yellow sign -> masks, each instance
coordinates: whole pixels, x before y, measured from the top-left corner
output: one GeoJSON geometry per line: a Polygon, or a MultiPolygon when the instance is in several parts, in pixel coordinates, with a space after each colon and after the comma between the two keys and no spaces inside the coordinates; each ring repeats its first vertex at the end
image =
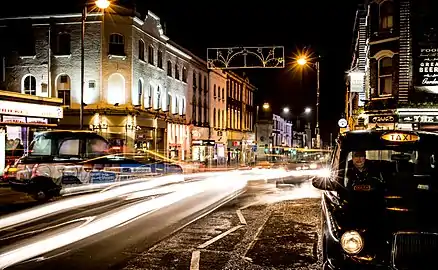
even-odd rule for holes
{"type": "Polygon", "coordinates": [[[419,136],[409,133],[398,133],[394,132],[396,133],[387,133],[383,135],[382,136],[381,138],[388,141],[395,142],[414,142],[419,140],[419,136]]]}

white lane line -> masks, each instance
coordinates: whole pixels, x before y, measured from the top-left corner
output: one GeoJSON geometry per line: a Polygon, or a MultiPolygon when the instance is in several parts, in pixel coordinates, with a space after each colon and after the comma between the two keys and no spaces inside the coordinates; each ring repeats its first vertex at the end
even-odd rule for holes
{"type": "Polygon", "coordinates": [[[202,244],[197,247],[199,249],[203,249],[208,246],[222,238],[235,231],[244,226],[245,225],[239,225],[232,228],[227,231],[224,232],[209,240],[202,244]]]}
{"type": "Polygon", "coordinates": [[[236,212],[240,221],[241,224],[243,225],[247,225],[247,223],[240,209],[239,209],[237,210],[236,211],[236,212]]]}
{"type": "Polygon", "coordinates": [[[248,244],[247,248],[242,256],[242,257],[247,258],[247,253],[252,249],[255,244],[259,239],[259,237],[262,231],[269,219],[269,216],[258,229],[253,239],[249,245],[248,244]]]}
{"type": "Polygon", "coordinates": [[[198,250],[196,250],[192,252],[191,262],[190,266],[190,270],[199,270],[200,258],[200,251],[198,250]]]}

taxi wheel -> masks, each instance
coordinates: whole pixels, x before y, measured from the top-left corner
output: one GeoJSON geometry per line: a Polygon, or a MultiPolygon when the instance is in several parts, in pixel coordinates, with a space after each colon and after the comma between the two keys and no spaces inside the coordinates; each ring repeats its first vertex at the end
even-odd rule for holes
{"type": "Polygon", "coordinates": [[[45,202],[51,199],[51,196],[48,195],[48,192],[42,190],[38,190],[40,191],[37,191],[32,194],[31,195],[34,200],[41,202],[45,202]]]}

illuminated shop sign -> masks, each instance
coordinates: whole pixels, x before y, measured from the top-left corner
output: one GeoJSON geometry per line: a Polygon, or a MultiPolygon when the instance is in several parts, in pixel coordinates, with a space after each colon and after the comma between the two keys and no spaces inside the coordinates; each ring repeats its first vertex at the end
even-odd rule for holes
{"type": "Polygon", "coordinates": [[[395,115],[375,115],[373,116],[369,116],[369,123],[395,123],[397,120],[397,116],[395,115]]]}
{"type": "Polygon", "coordinates": [[[0,100],[0,114],[22,116],[27,116],[41,118],[59,118],[57,119],[63,118],[63,111],[62,107],[58,106],[46,105],[26,103],[0,100]]]}
{"type": "Polygon", "coordinates": [[[417,85],[424,86],[434,86],[438,85],[438,49],[434,48],[424,48],[420,50],[419,60],[419,64],[417,72],[418,79],[417,80],[417,85]]]}
{"type": "Polygon", "coordinates": [[[400,122],[403,123],[438,123],[438,115],[406,115],[404,116],[400,115],[400,122]]]}
{"type": "Polygon", "coordinates": [[[366,75],[362,72],[351,72],[353,73],[349,73],[350,81],[350,92],[354,92],[359,93],[364,92],[364,75],[366,75]]]}

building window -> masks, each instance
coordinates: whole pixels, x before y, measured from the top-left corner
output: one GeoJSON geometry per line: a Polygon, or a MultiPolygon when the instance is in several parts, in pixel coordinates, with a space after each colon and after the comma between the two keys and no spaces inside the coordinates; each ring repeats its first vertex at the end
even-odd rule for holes
{"type": "Polygon", "coordinates": [[[120,34],[115,33],[110,35],[109,46],[109,54],[112,55],[116,55],[123,56],[125,55],[124,50],[124,37],[120,34]]]}
{"type": "Polygon", "coordinates": [[[169,59],[167,62],[167,75],[171,77],[172,77],[172,63],[169,59]]]}
{"type": "Polygon", "coordinates": [[[214,84],[213,91],[213,95],[215,99],[216,97],[216,84],[214,84]]]}
{"type": "Polygon", "coordinates": [[[60,75],[57,80],[56,85],[57,90],[58,98],[61,98],[63,101],[63,105],[66,106],[70,106],[71,102],[71,91],[70,93],[71,87],[71,81],[69,76],[65,74],[61,75],[60,75]]]}
{"type": "Polygon", "coordinates": [[[71,53],[71,37],[69,33],[59,33],[57,39],[56,54],[59,55],[70,55],[71,53]]]}
{"type": "Polygon", "coordinates": [[[187,68],[185,67],[183,67],[182,74],[182,80],[183,82],[187,82],[187,68]]]}
{"type": "Polygon", "coordinates": [[[388,30],[392,28],[393,28],[394,10],[394,5],[393,1],[389,0],[387,0],[380,4],[380,10],[379,14],[380,20],[380,29],[383,30],[388,30]]]}
{"type": "Polygon", "coordinates": [[[181,105],[182,107],[181,111],[184,116],[186,113],[186,99],[184,98],[182,98],[181,105]]]}
{"type": "Polygon", "coordinates": [[[197,86],[196,74],[197,73],[193,72],[193,80],[192,78],[193,82],[193,88],[196,88],[197,86]]]}
{"type": "Polygon", "coordinates": [[[158,50],[157,53],[157,67],[162,69],[163,67],[163,52],[160,50],[158,50]]]}
{"type": "Polygon", "coordinates": [[[390,57],[384,57],[379,60],[378,69],[378,80],[379,94],[382,95],[392,95],[392,81],[393,69],[392,58],[390,57]]]}
{"type": "Polygon", "coordinates": [[[31,75],[28,75],[24,78],[23,83],[22,90],[24,94],[35,95],[36,95],[36,79],[35,77],[31,75]]]}
{"type": "Polygon", "coordinates": [[[148,63],[154,65],[154,50],[153,46],[149,45],[148,50],[148,63]]]}
{"type": "Polygon", "coordinates": [[[179,68],[177,64],[175,64],[175,78],[179,80],[180,79],[179,68]]]}
{"type": "Polygon", "coordinates": [[[144,57],[145,57],[144,53],[145,49],[145,44],[143,40],[139,40],[138,45],[138,56],[139,60],[143,60],[144,62],[144,57]]]}
{"type": "Polygon", "coordinates": [[[152,101],[153,87],[150,85],[147,92],[146,98],[146,102],[145,107],[150,108],[152,107],[152,101]]]}
{"type": "Polygon", "coordinates": [[[161,109],[162,107],[162,101],[161,96],[162,94],[159,86],[158,85],[156,92],[156,98],[157,96],[156,100],[155,109],[161,109]]]}
{"type": "Polygon", "coordinates": [[[142,79],[139,79],[138,82],[138,86],[137,99],[135,99],[135,101],[134,105],[138,105],[137,106],[141,105],[141,103],[143,92],[143,83],[142,79]]]}
{"type": "Polygon", "coordinates": [[[213,112],[213,126],[215,129],[216,125],[216,110],[214,107],[213,112]]]}

